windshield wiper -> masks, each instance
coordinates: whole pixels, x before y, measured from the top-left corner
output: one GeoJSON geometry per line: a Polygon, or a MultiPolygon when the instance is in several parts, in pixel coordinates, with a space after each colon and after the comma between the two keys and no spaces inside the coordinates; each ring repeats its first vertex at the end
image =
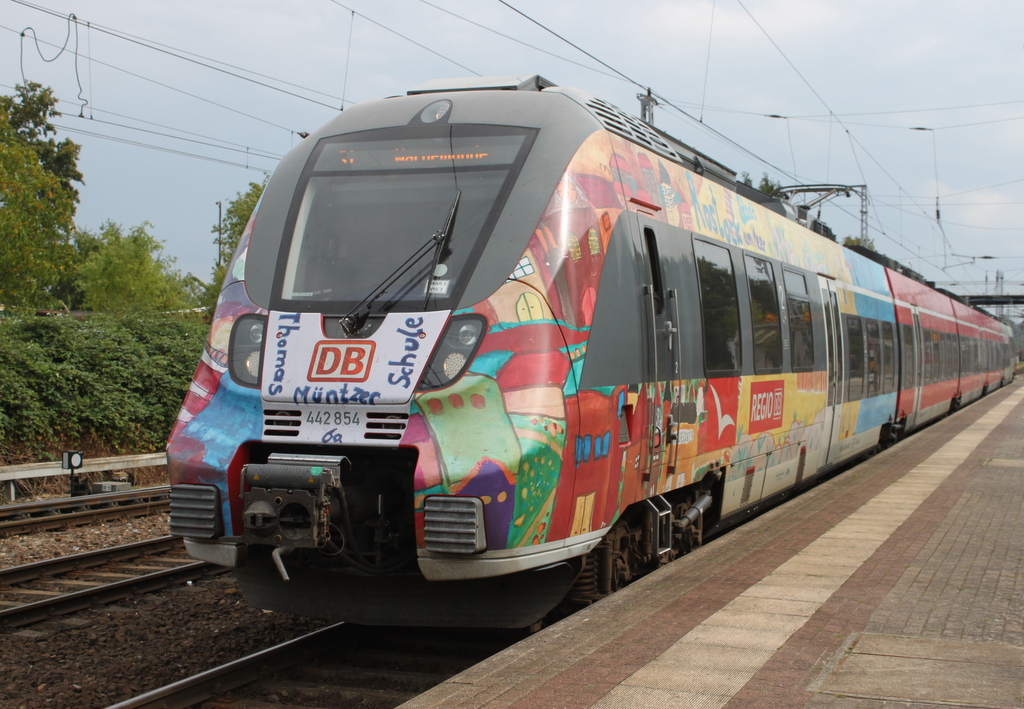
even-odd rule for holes
{"type": "Polygon", "coordinates": [[[438,266],[446,261],[451,255],[450,243],[453,232],[456,217],[461,195],[461,189],[457,189],[456,194],[443,229],[434,235],[436,243],[434,261],[429,274],[423,308],[426,309],[431,295],[431,289],[435,278],[444,274],[446,270],[438,274],[438,266]]]}
{"type": "Polygon", "coordinates": [[[440,263],[450,255],[448,247],[462,190],[457,190],[456,195],[443,228],[436,232],[407,259],[390,274],[346,315],[340,319],[340,325],[347,336],[354,337],[361,331],[369,316],[373,304],[381,297],[405,274],[433,249],[435,253],[434,264],[427,287],[427,297],[429,298],[430,289],[438,263],[440,263]]]}

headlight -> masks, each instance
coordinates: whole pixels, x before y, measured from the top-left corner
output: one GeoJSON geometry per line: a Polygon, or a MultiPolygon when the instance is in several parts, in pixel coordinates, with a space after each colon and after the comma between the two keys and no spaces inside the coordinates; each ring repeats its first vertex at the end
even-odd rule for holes
{"type": "Polygon", "coordinates": [[[418,388],[420,390],[430,390],[446,386],[459,377],[467,367],[479,347],[486,328],[486,320],[480,315],[461,315],[451,319],[427,366],[418,388]]]}
{"type": "Polygon", "coordinates": [[[229,346],[229,369],[231,377],[237,384],[251,388],[259,388],[262,357],[262,344],[264,339],[267,319],[264,315],[247,314],[238,318],[233,325],[229,346]]]}

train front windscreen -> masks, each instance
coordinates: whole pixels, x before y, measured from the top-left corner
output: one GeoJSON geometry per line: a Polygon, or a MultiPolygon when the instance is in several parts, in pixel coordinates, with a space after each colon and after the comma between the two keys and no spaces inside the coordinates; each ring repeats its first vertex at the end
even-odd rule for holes
{"type": "Polygon", "coordinates": [[[276,276],[274,307],[281,310],[344,313],[360,306],[377,312],[453,308],[497,218],[528,151],[535,132],[528,129],[502,126],[443,125],[392,128],[323,139],[314,151],[300,180],[289,218],[276,276]]]}

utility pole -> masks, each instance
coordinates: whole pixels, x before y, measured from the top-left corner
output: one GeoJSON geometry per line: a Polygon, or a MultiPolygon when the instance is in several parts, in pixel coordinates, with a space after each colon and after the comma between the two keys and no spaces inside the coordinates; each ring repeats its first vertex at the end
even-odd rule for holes
{"type": "Polygon", "coordinates": [[[222,202],[217,200],[216,204],[218,207],[218,234],[217,245],[218,249],[217,260],[217,267],[219,268],[222,264],[222,202]]]}

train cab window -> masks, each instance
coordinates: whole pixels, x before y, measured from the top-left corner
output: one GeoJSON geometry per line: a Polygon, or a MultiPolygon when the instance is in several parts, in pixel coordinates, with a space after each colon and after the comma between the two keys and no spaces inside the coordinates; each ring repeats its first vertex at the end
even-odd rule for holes
{"type": "Polygon", "coordinates": [[[695,239],[694,246],[699,280],[704,339],[705,372],[721,375],[738,373],[741,366],[741,337],[737,291],[731,255],[728,249],[695,239]]]}
{"type": "Polygon", "coordinates": [[[918,385],[917,381],[918,365],[916,361],[916,346],[913,327],[910,325],[901,325],[900,327],[903,351],[903,356],[901,372],[902,372],[902,380],[901,389],[907,389],[914,388],[918,385]]]}
{"type": "Polygon", "coordinates": [[[863,325],[861,318],[853,316],[845,316],[847,341],[848,361],[847,396],[847,401],[854,401],[864,398],[864,387],[865,351],[863,325]]]}
{"type": "Polygon", "coordinates": [[[867,396],[874,396],[880,393],[882,361],[879,322],[868,318],[865,322],[867,353],[867,367],[866,371],[867,385],[867,396]]]}
{"type": "Polygon", "coordinates": [[[882,389],[882,393],[891,393],[895,391],[896,372],[894,326],[892,322],[881,322],[883,374],[882,389]]]}
{"type": "Polygon", "coordinates": [[[793,371],[808,371],[814,368],[814,352],[811,307],[804,275],[784,269],[784,280],[786,287],[790,334],[792,365],[793,371]]]}
{"type": "Polygon", "coordinates": [[[770,262],[748,255],[745,260],[753,328],[754,372],[759,373],[780,372],[782,367],[782,343],[781,326],[773,268],[770,262]]]}
{"type": "Polygon", "coordinates": [[[454,307],[503,207],[537,132],[527,128],[462,124],[438,125],[390,128],[325,138],[317,144],[303,173],[285,227],[285,235],[275,277],[272,308],[287,311],[348,312],[363,305],[381,312],[454,307]],[[394,276],[386,297],[374,298],[386,273],[394,276]],[[443,240],[431,240],[431,233],[447,230],[443,240]]]}

